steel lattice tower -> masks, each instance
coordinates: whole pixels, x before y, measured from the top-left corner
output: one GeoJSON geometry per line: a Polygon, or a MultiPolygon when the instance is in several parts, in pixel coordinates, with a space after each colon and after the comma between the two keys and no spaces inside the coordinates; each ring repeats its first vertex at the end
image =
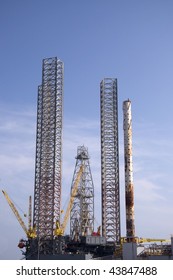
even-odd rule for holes
{"type": "Polygon", "coordinates": [[[76,162],[74,173],[72,181],[72,187],[76,179],[77,174],[81,165],[83,165],[84,170],[78,187],[78,191],[76,196],[74,200],[73,206],[70,215],[70,234],[73,238],[77,235],[82,236],[82,235],[91,234],[91,233],[94,229],[94,187],[91,173],[89,160],[89,156],[87,148],[83,146],[79,146],[77,149],[77,153],[76,162]]]}
{"type": "Polygon", "coordinates": [[[53,239],[53,234],[55,226],[55,221],[60,219],[61,186],[61,175],[62,169],[61,165],[62,159],[62,117],[63,109],[62,111],[63,103],[63,62],[55,57],[54,58],[43,59],[42,72],[42,85],[38,87],[37,121],[36,146],[36,155],[35,178],[34,207],[34,224],[36,227],[38,239],[39,238],[53,239]]]}
{"type": "Polygon", "coordinates": [[[118,136],[118,112],[117,89],[117,79],[110,78],[106,78],[101,81],[100,88],[101,115],[101,179],[102,201],[102,234],[106,238],[108,242],[119,243],[120,241],[120,208],[119,185],[119,159],[118,136]]]}

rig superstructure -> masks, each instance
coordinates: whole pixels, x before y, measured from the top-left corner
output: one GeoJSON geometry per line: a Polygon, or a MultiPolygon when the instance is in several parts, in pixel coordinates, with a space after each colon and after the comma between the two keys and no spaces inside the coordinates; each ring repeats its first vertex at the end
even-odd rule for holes
{"type": "Polygon", "coordinates": [[[119,150],[118,127],[118,100],[117,79],[113,78],[104,78],[100,84],[100,106],[101,140],[101,205],[102,221],[96,232],[94,229],[94,185],[90,166],[88,149],[84,145],[77,148],[76,163],[71,186],[69,202],[63,219],[62,216],[61,206],[62,176],[62,156],[63,106],[64,68],[63,62],[56,57],[43,59],[42,70],[42,83],[38,88],[37,119],[36,146],[35,172],[34,203],[33,224],[32,217],[31,196],[29,199],[29,211],[28,228],[24,223],[18,212],[7,193],[4,190],[3,193],[24,231],[26,235],[26,240],[20,240],[18,247],[24,250],[25,259],[91,259],[148,259],[157,258],[173,259],[173,236],[171,240],[161,239],[139,238],[135,236],[134,203],[133,172],[132,149],[132,125],[131,102],[129,99],[123,102],[123,110],[124,118],[123,122],[124,134],[125,191],[126,223],[126,236],[122,238],[120,227],[120,197],[119,174],[119,150]],[[138,246],[152,242],[161,242],[161,245],[155,244],[143,249],[138,252],[138,246]],[[65,232],[66,226],[70,218],[70,232],[68,236],[65,232]]]}

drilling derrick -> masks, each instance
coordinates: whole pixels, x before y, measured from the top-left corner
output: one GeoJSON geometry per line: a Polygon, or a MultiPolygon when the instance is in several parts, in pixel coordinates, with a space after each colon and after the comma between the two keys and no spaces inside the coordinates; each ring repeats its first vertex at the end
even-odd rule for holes
{"type": "Polygon", "coordinates": [[[34,200],[34,224],[36,227],[38,240],[43,239],[52,240],[53,238],[56,220],[60,219],[61,186],[61,182],[62,142],[62,116],[63,94],[63,62],[56,58],[43,59],[42,72],[42,83],[38,88],[37,120],[36,149],[35,183],[34,200]]]}
{"type": "Polygon", "coordinates": [[[101,114],[101,177],[102,199],[102,235],[106,238],[108,242],[119,243],[120,241],[120,209],[119,186],[119,160],[118,137],[118,115],[117,92],[117,79],[107,78],[101,81],[100,88],[101,114]]]}
{"type": "Polygon", "coordinates": [[[125,170],[125,194],[126,200],[125,198],[126,204],[126,228],[127,242],[131,242],[135,241],[135,234],[134,213],[134,199],[133,178],[133,173],[132,152],[132,125],[131,106],[131,102],[132,101],[128,100],[123,102],[124,125],[124,150],[125,170]]]}
{"type": "Polygon", "coordinates": [[[77,149],[77,153],[76,162],[74,173],[72,181],[72,187],[74,183],[79,170],[81,165],[83,166],[83,171],[80,182],[78,186],[78,191],[74,199],[73,206],[70,215],[70,235],[74,238],[92,233],[94,229],[94,187],[91,173],[89,160],[89,156],[87,148],[83,146],[79,146],[77,149]]]}

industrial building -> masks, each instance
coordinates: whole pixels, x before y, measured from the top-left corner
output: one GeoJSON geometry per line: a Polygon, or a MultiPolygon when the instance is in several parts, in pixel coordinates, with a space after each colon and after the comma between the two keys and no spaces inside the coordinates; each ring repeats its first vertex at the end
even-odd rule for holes
{"type": "Polygon", "coordinates": [[[126,237],[121,237],[120,212],[119,160],[118,117],[118,101],[117,78],[104,78],[100,84],[100,121],[101,133],[100,137],[101,147],[101,203],[102,219],[101,224],[95,232],[94,227],[94,184],[90,165],[88,148],[82,145],[77,148],[76,161],[67,208],[63,216],[61,211],[62,191],[62,164],[63,142],[62,138],[63,126],[63,110],[64,66],[62,61],[56,57],[43,59],[42,70],[42,82],[38,89],[36,148],[34,200],[33,211],[33,218],[32,213],[31,197],[29,201],[29,223],[28,228],[23,222],[17,210],[6,192],[2,191],[26,234],[26,240],[20,240],[18,247],[23,250],[25,259],[63,259],[70,259],[74,260],[81,259],[123,259],[127,260],[136,259],[173,259],[173,237],[171,240],[142,238],[137,237],[135,231],[134,202],[133,169],[132,146],[132,124],[131,101],[127,100],[123,102],[124,152],[125,186],[126,226],[126,237]],[[70,225],[70,230],[69,235],[64,234],[68,221],[70,225]]]}

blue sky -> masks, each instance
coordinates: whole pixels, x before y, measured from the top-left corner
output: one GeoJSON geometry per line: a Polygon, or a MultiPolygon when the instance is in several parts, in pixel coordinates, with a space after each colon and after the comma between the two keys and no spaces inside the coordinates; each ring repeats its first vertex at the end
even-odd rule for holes
{"type": "MultiPolygon", "coordinates": [[[[172,35],[173,17],[173,2],[169,0],[90,0],[86,1],[78,0],[39,0],[35,1],[21,0],[12,1],[8,0],[0,1],[0,62],[0,175],[1,189],[5,189],[13,200],[24,211],[28,212],[28,195],[33,194],[34,184],[34,173],[36,122],[37,88],[41,81],[42,59],[56,56],[64,62],[64,100],[63,165],[63,191],[62,206],[67,201],[75,165],[75,158],[78,146],[84,144],[89,150],[91,167],[95,188],[96,227],[101,223],[100,218],[100,120],[99,89],[100,81],[105,77],[118,78],[119,132],[121,207],[121,232],[125,236],[124,181],[122,102],[128,98],[132,101],[133,135],[134,184],[135,192],[135,215],[136,235],[142,237],[169,238],[173,231],[172,219],[173,207],[172,201],[173,195],[172,177],[173,147],[172,105],[173,101],[173,39],[172,35]]],[[[0,198],[1,245],[0,259],[21,259],[21,252],[17,247],[18,241],[24,234],[2,194],[0,198]]]]}

